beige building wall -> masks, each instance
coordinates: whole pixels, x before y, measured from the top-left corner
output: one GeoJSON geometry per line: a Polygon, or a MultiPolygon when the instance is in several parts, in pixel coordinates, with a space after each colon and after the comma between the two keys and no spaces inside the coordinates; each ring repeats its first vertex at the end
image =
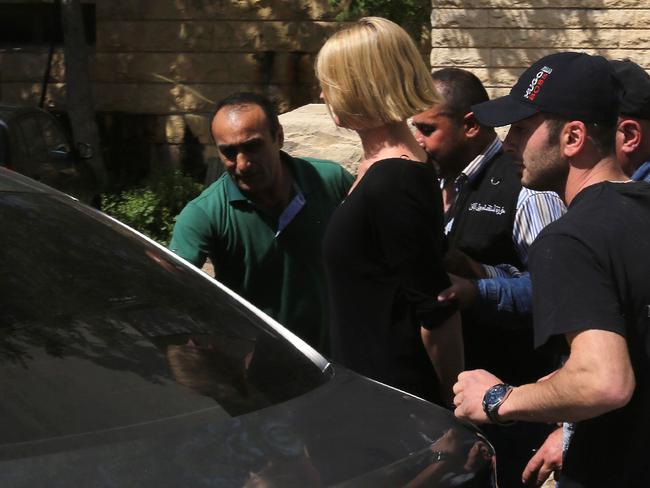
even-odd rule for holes
{"type": "MultiPolygon", "coordinates": [[[[96,6],[96,44],[92,50],[91,68],[96,108],[99,112],[105,144],[112,149],[109,157],[119,164],[142,165],[142,171],[193,162],[201,163],[214,154],[209,135],[208,118],[213,102],[233,91],[243,89],[261,90],[279,101],[281,112],[317,100],[317,90],[313,74],[313,61],[318,50],[339,24],[331,20],[328,0],[82,0],[96,6]]],[[[600,53],[613,58],[629,57],[646,68],[650,68],[650,0],[432,0],[431,67],[457,66],[470,69],[482,79],[492,96],[506,93],[523,69],[542,55],[559,50],[577,50],[600,53]]],[[[0,103],[37,104],[47,57],[47,46],[0,47],[0,103]]],[[[62,48],[56,48],[45,102],[55,110],[66,107],[62,48]]],[[[14,0],[16,4],[31,0],[14,0]]]]}
{"type": "MultiPolygon", "coordinates": [[[[105,144],[112,148],[112,159],[133,160],[136,165],[144,160],[151,169],[174,166],[187,159],[207,159],[215,153],[210,140],[208,119],[215,102],[234,91],[243,90],[262,91],[277,101],[280,110],[284,111],[318,100],[318,92],[313,71],[314,57],[324,42],[341,23],[332,20],[329,0],[83,0],[96,6],[96,44],[91,50],[91,74],[96,109],[100,114],[100,122],[105,144]]],[[[37,104],[47,61],[48,46],[33,46],[0,49],[0,103],[37,104]]],[[[64,60],[62,46],[55,50],[45,104],[54,109],[65,109],[64,60]]]]}
{"type": "Polygon", "coordinates": [[[553,52],[569,50],[600,54],[611,59],[629,58],[646,69],[650,68],[650,0],[432,0],[432,42],[431,61],[432,69],[455,66],[471,70],[481,79],[492,96],[499,96],[507,93],[523,70],[542,56],[553,52]]]}

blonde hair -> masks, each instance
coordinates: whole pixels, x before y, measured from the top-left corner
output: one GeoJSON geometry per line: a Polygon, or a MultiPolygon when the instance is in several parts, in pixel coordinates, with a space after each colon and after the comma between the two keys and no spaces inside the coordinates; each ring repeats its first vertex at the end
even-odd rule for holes
{"type": "Polygon", "coordinates": [[[330,110],[338,117],[340,125],[354,129],[369,128],[390,123],[400,122],[417,113],[425,111],[440,101],[429,72],[412,39],[400,26],[386,19],[377,17],[366,17],[351,26],[336,33],[329,38],[318,54],[315,69],[326,102],[330,110]]]}

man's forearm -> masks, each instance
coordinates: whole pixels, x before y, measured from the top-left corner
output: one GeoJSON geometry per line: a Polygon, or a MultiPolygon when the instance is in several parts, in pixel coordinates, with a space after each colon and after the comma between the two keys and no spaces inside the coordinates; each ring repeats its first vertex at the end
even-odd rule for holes
{"type": "Polygon", "coordinates": [[[625,341],[621,336],[603,331],[584,331],[574,340],[581,343],[572,347],[572,354],[563,367],[547,380],[515,388],[499,410],[499,417],[505,420],[521,420],[543,422],[578,421],[592,418],[625,405],[630,399],[635,387],[634,375],[630,364],[625,341]],[[594,348],[602,351],[599,357],[594,355],[592,350],[583,355],[583,350],[596,342],[608,342],[607,346],[594,348]]]}
{"type": "MultiPolygon", "coordinates": [[[[613,332],[602,330],[586,330],[566,335],[571,347],[571,353],[565,365],[553,375],[544,380],[514,388],[498,410],[498,421],[518,420],[544,422],[578,421],[594,417],[626,405],[631,398],[635,388],[635,380],[627,349],[625,338],[613,332]]],[[[485,370],[474,370],[461,373],[454,387],[455,396],[454,401],[457,416],[479,423],[489,422],[482,405],[485,392],[492,386],[503,381],[485,370]]]]}
{"type": "Polygon", "coordinates": [[[503,421],[517,420],[535,422],[546,422],[577,421],[596,416],[602,413],[595,403],[587,397],[586,392],[576,384],[571,389],[571,379],[559,371],[552,380],[515,387],[504,404],[499,408],[499,419],[503,421]]]}

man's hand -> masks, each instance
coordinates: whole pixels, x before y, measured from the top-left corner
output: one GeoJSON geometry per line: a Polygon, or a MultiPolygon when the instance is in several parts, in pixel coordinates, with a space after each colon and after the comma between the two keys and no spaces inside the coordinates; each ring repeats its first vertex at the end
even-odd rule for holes
{"type": "Polygon", "coordinates": [[[450,249],[444,257],[443,262],[446,272],[467,278],[474,279],[486,278],[487,276],[484,268],[482,264],[476,261],[458,249],[450,249]]]}
{"type": "Polygon", "coordinates": [[[558,473],[562,467],[563,441],[563,430],[561,426],[550,434],[542,445],[528,463],[522,474],[522,482],[527,485],[539,487],[545,482],[552,472],[556,473],[556,481],[558,478],[558,473]]]}
{"type": "Polygon", "coordinates": [[[463,372],[459,374],[457,383],[453,386],[454,398],[454,404],[456,408],[454,412],[457,417],[477,423],[489,423],[490,421],[484,412],[482,404],[483,398],[487,390],[491,387],[502,382],[499,378],[484,370],[474,370],[463,372]]]}
{"type": "Polygon", "coordinates": [[[439,302],[455,299],[457,300],[459,305],[462,310],[469,308],[474,304],[478,296],[478,290],[476,285],[473,281],[453,274],[449,274],[449,278],[452,283],[450,287],[440,292],[437,298],[439,302]]]}

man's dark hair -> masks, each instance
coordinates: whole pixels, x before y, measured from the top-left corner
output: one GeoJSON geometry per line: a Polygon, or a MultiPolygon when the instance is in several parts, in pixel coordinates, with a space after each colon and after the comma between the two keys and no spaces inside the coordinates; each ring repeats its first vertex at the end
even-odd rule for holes
{"type": "Polygon", "coordinates": [[[270,132],[272,136],[277,135],[280,125],[277,112],[274,103],[262,94],[251,92],[237,92],[230,95],[218,102],[212,116],[212,121],[219,110],[227,106],[256,105],[260,107],[265,114],[270,132]]]}
{"type": "Polygon", "coordinates": [[[443,105],[444,110],[453,118],[459,121],[468,113],[471,112],[471,106],[489,100],[489,96],[481,82],[474,74],[469,71],[457,68],[444,68],[433,72],[432,77],[444,100],[443,105]]]}
{"type": "MultiPolygon", "coordinates": [[[[597,122],[599,123],[584,122],[587,129],[587,134],[592,140],[594,145],[602,157],[609,156],[615,152],[615,142],[617,121],[610,123],[597,122]]],[[[561,116],[545,113],[545,119],[549,132],[549,141],[555,144],[559,139],[560,133],[565,124],[571,120],[561,116]]]]}

